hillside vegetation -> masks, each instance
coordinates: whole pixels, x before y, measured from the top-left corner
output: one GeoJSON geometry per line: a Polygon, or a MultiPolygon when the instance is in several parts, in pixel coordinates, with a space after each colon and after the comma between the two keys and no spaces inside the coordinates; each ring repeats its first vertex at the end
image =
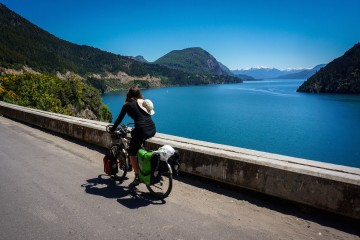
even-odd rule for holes
{"type": "Polygon", "coordinates": [[[315,74],[302,84],[297,91],[301,92],[322,93],[341,93],[360,94],[360,43],[357,43],[342,56],[334,60],[321,69],[315,74]]]}
{"type": "Polygon", "coordinates": [[[10,75],[0,76],[0,100],[11,103],[27,107],[58,113],[90,119],[111,122],[112,118],[110,111],[101,101],[100,95],[98,90],[83,83],[77,79],[62,80],[56,77],[50,75],[25,73],[20,75],[10,75]]]}

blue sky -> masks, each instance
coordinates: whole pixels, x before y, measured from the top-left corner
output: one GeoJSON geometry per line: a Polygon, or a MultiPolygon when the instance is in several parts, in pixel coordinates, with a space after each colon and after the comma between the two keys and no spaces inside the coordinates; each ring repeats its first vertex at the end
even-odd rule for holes
{"type": "Polygon", "coordinates": [[[323,63],[327,63],[340,56],[360,40],[360,0],[323,0],[283,1],[277,0],[267,1],[253,0],[249,1],[215,0],[183,0],[179,1],[163,0],[127,0],[61,0],[0,0],[4,4],[33,23],[60,38],[74,43],[90,45],[113,53],[130,56],[143,55],[148,61],[154,61],[170,51],[193,47],[200,47],[211,53],[215,58],[231,69],[248,68],[258,66],[268,66],[282,69],[302,67],[307,68],[323,63]]]}

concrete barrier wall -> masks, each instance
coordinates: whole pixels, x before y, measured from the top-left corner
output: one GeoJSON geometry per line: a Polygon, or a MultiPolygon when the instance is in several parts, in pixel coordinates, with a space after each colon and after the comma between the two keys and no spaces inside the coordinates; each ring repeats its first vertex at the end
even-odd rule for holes
{"type": "MultiPolygon", "coordinates": [[[[279,155],[224,145],[200,141],[158,133],[146,143],[154,150],[162,145],[168,144],[179,150],[181,155],[181,171],[252,190],[336,213],[360,220],[360,169],[279,155]]],[[[26,108],[6,103],[0,101],[0,112],[3,116],[50,130],[103,147],[111,146],[111,136],[105,132],[106,123],[99,122],[26,108]]]]}

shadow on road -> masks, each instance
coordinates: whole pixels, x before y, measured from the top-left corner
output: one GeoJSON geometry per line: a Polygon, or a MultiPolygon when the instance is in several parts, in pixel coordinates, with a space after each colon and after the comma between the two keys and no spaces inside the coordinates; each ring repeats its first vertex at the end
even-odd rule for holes
{"type": "Polygon", "coordinates": [[[148,193],[141,192],[136,189],[130,191],[127,187],[121,186],[113,179],[104,174],[105,175],[100,175],[96,178],[86,180],[87,183],[81,185],[81,187],[85,188],[85,192],[89,194],[101,196],[111,199],[117,199],[117,202],[130,209],[135,209],[146,206],[151,205],[155,205],[167,203],[163,200],[159,200],[153,197],[148,193]]]}

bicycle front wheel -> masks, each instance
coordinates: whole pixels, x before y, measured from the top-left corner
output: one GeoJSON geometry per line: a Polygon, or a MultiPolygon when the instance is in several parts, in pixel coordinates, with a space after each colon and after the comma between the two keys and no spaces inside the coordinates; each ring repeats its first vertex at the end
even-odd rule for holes
{"type": "Polygon", "coordinates": [[[171,169],[169,165],[170,164],[166,164],[166,170],[161,173],[160,181],[154,184],[150,185],[146,185],[151,195],[159,199],[163,199],[169,196],[170,193],[172,189],[172,180],[173,182],[172,176],[171,169]]]}
{"type": "Polygon", "coordinates": [[[125,177],[128,171],[128,162],[127,157],[123,150],[121,146],[117,145],[113,145],[111,148],[111,151],[117,156],[118,166],[118,174],[117,176],[123,180],[125,177]]]}

